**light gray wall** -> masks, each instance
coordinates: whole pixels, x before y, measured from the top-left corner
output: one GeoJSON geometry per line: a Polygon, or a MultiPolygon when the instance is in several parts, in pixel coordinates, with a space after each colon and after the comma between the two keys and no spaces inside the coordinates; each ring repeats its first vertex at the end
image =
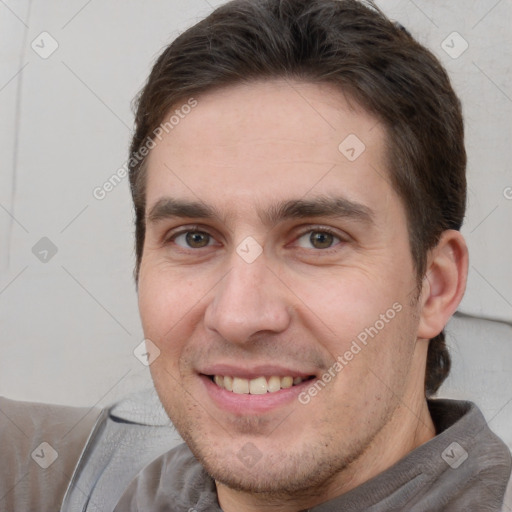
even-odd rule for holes
{"type": "MultiPolygon", "coordinates": [[[[142,339],[133,280],[132,216],[127,179],[99,201],[92,193],[125,163],[132,122],[130,102],[144,82],[152,62],[166,43],[221,3],[210,0],[44,1],[21,0],[0,2],[0,32],[2,36],[0,74],[0,330],[0,394],[19,399],[81,405],[103,404],[149,383],[148,371],[131,353],[142,339]],[[47,55],[55,44],[59,46],[51,55],[47,55]]],[[[467,295],[460,309],[465,313],[512,322],[512,244],[511,240],[512,202],[511,142],[512,138],[511,39],[512,3],[507,0],[383,0],[378,4],[438,55],[449,71],[464,104],[469,158],[469,208],[464,231],[471,251],[471,269],[467,295]]]]}

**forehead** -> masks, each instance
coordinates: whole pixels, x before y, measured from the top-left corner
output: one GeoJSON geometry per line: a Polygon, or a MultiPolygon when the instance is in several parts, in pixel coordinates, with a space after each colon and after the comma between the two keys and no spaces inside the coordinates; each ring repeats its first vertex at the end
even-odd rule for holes
{"type": "MultiPolygon", "coordinates": [[[[162,138],[151,151],[147,163],[147,210],[165,195],[212,204],[217,210],[230,210],[231,216],[245,215],[257,205],[258,211],[277,201],[318,196],[341,195],[351,201],[370,206],[398,200],[389,184],[386,151],[386,133],[383,125],[332,85],[273,80],[227,87],[197,96],[197,105],[179,120],[162,138]]],[[[173,112],[181,106],[175,104],[173,112]]]]}

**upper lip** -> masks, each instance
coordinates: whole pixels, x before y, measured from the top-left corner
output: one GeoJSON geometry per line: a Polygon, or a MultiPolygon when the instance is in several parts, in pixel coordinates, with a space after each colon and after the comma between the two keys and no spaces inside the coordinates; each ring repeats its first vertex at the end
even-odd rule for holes
{"type": "Polygon", "coordinates": [[[199,371],[200,374],[211,376],[217,375],[222,376],[228,376],[248,379],[252,379],[263,376],[269,377],[274,376],[283,377],[287,376],[305,378],[316,374],[316,372],[312,371],[294,369],[276,365],[255,365],[250,367],[245,367],[239,364],[235,365],[231,364],[216,364],[203,367],[199,371]]]}

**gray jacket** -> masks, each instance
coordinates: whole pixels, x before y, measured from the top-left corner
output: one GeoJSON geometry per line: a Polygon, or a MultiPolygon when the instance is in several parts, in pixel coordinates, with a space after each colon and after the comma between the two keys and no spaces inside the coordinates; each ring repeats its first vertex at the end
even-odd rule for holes
{"type": "MultiPolygon", "coordinates": [[[[105,410],[42,405],[0,399],[0,438],[2,463],[0,467],[0,512],[127,512],[138,510],[142,512],[185,511],[219,511],[213,482],[205,473],[171,425],[152,389],[138,393],[105,410]]],[[[315,512],[341,510],[345,512],[374,511],[495,511],[512,512],[512,487],[503,505],[505,490],[511,471],[511,455],[505,444],[490,431],[478,409],[471,403],[435,399],[431,410],[440,435],[415,450],[388,470],[343,496],[315,508],[315,512]],[[454,440],[468,452],[468,458],[455,469],[453,459],[460,460],[457,447],[448,448],[454,440]]]]}
{"type": "MultiPolygon", "coordinates": [[[[392,511],[415,512],[498,512],[502,509],[506,488],[511,474],[512,458],[507,446],[489,429],[483,416],[476,406],[470,402],[450,400],[431,400],[428,405],[438,434],[434,438],[415,449],[389,469],[341,496],[312,508],[307,512],[388,512],[392,511]]],[[[214,482],[206,473],[184,444],[160,457],[144,469],[130,485],[114,512],[208,512],[221,512],[217,499],[214,482]]]]}

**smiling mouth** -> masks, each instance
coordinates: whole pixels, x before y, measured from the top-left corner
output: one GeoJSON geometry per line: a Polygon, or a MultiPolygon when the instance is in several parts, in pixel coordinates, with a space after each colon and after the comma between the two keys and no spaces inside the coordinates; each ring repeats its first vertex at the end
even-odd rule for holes
{"type": "Polygon", "coordinates": [[[301,377],[283,376],[285,377],[273,376],[268,377],[262,376],[251,379],[247,379],[238,377],[215,375],[213,376],[207,376],[220,388],[238,394],[245,394],[260,395],[268,393],[274,393],[283,389],[287,389],[300,384],[305,381],[311,380],[315,376],[301,377]]]}

